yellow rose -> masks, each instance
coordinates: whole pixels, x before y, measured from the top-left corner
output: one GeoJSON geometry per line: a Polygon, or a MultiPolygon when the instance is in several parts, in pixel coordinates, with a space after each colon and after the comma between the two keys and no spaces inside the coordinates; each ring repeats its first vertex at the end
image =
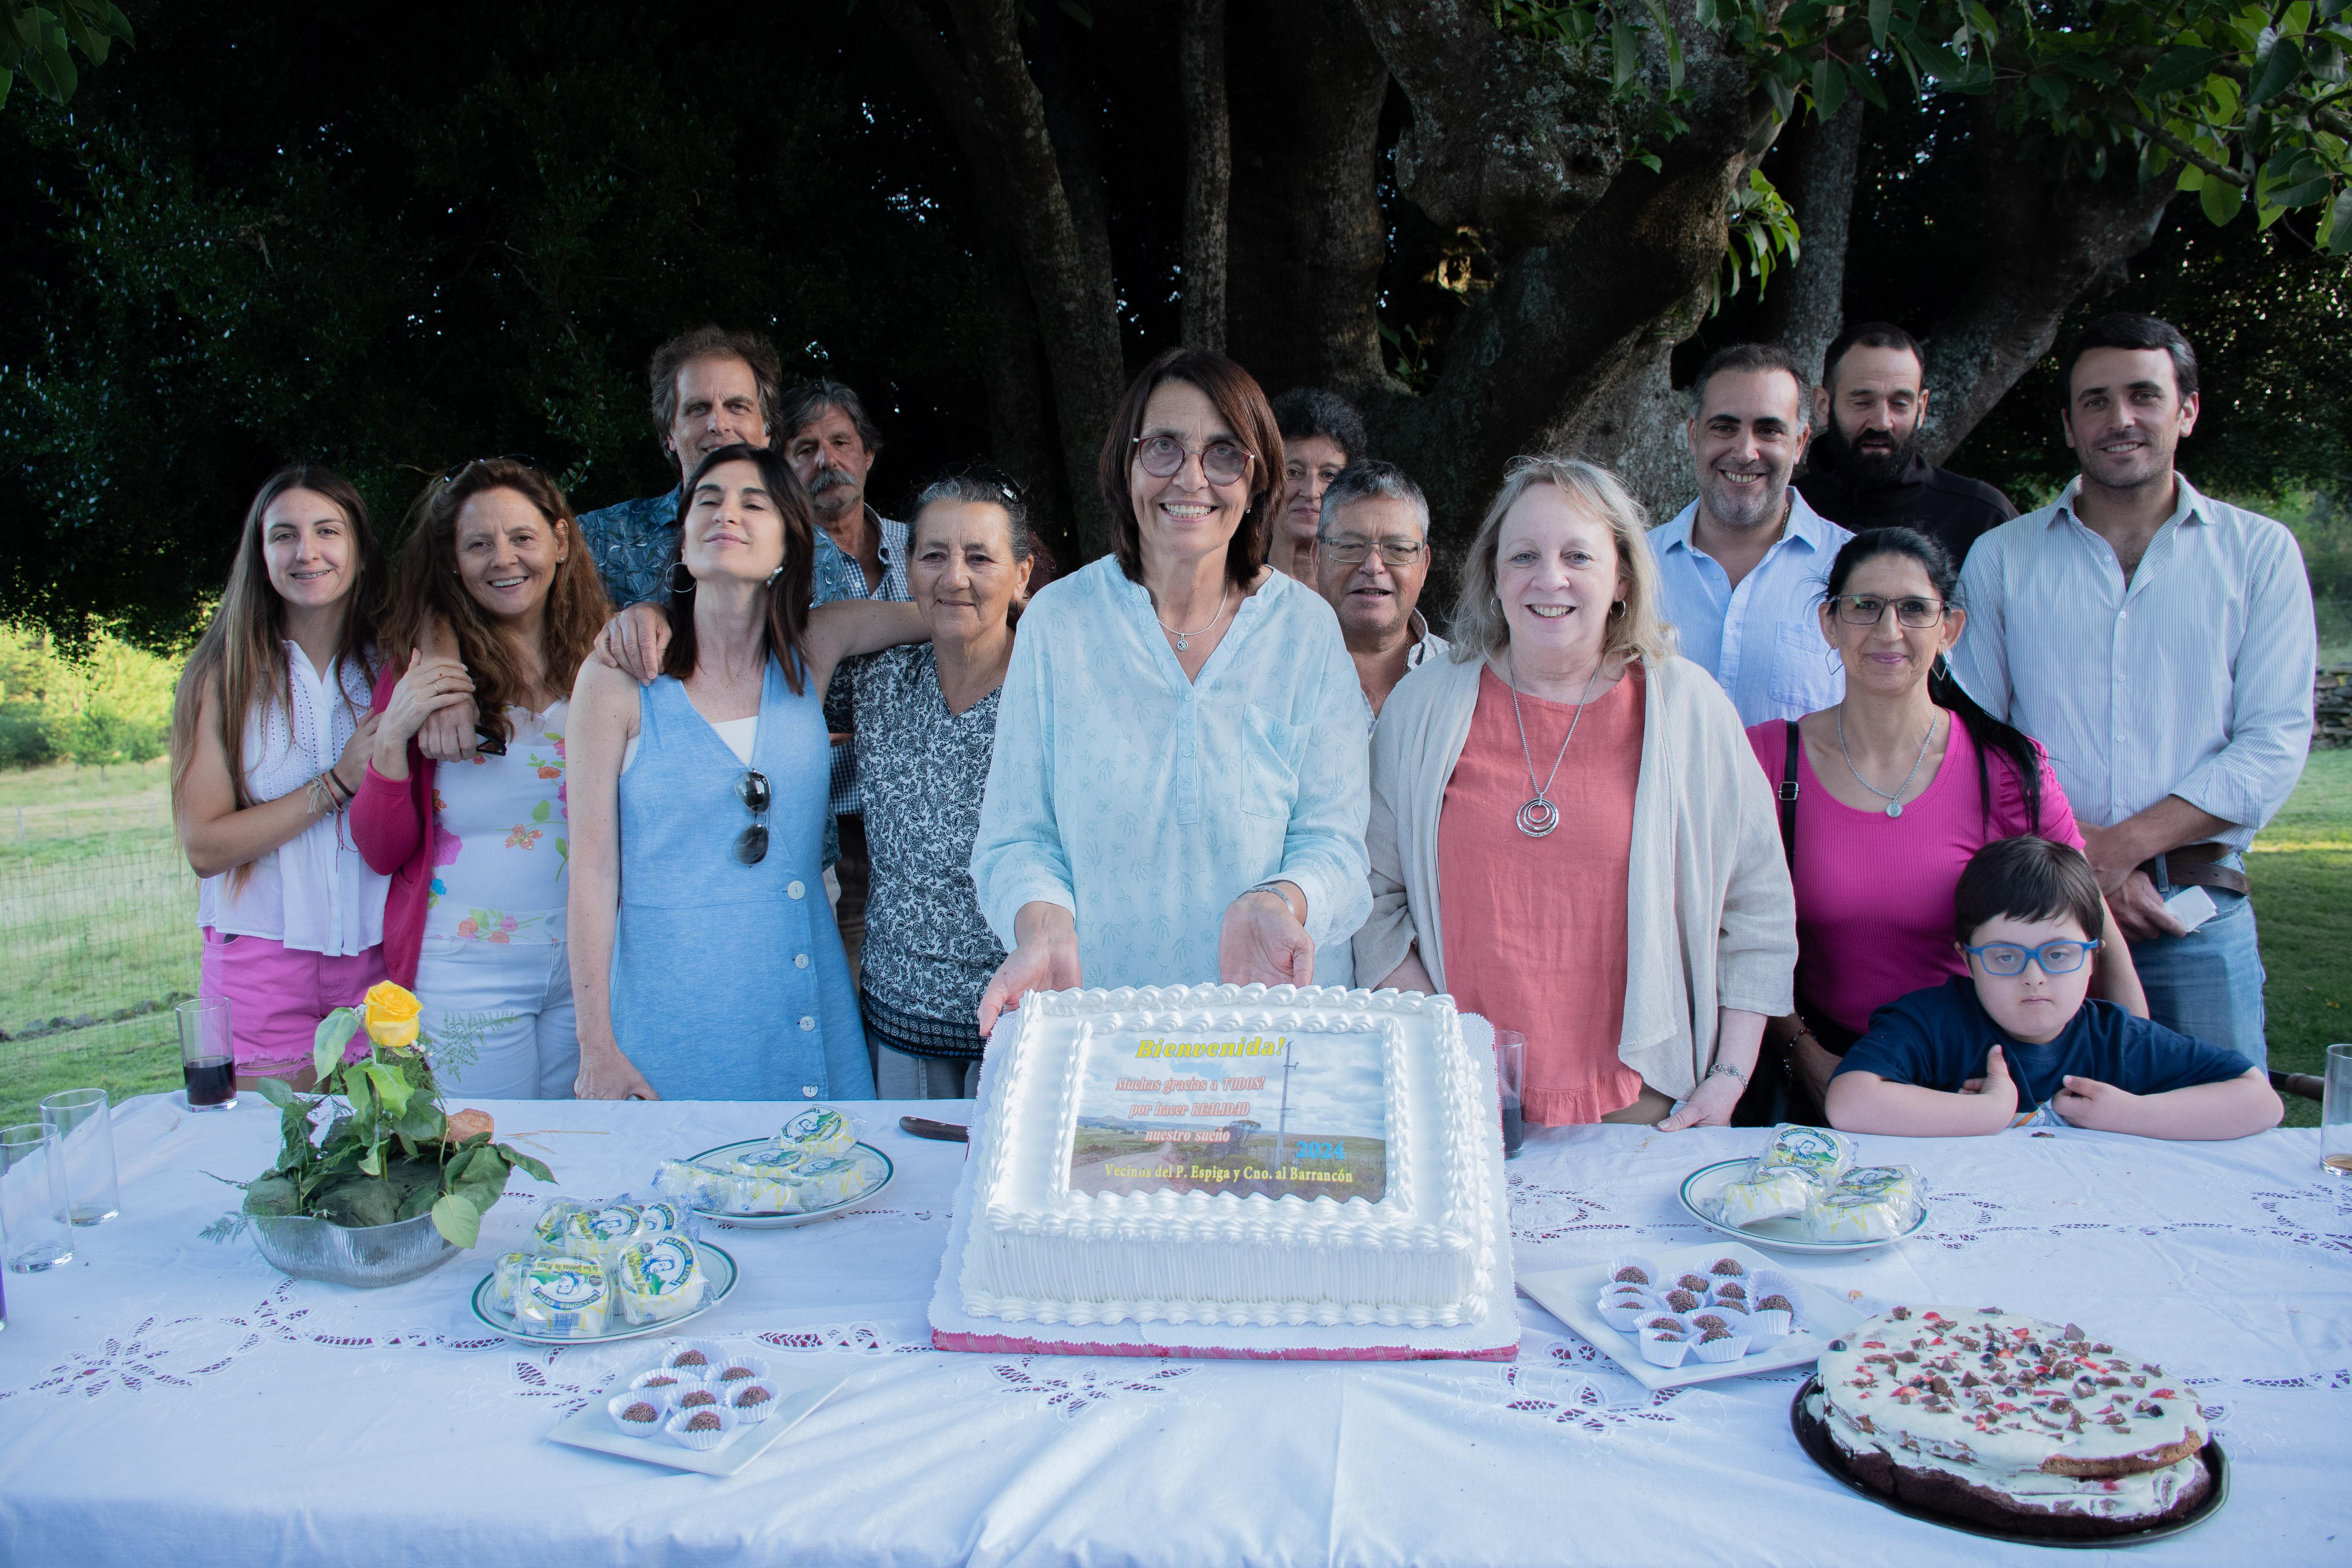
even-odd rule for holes
{"type": "Polygon", "coordinates": [[[372,987],[365,996],[362,1012],[363,1026],[371,1040],[381,1048],[396,1051],[413,1046],[419,1036],[420,1002],[405,988],[388,981],[372,987]]]}

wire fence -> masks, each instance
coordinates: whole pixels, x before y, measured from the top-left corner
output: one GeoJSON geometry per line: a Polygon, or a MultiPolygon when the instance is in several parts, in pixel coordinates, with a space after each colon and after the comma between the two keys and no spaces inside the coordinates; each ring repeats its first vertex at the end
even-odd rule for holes
{"type": "Polygon", "coordinates": [[[0,1124],[28,1120],[41,1096],[63,1088],[102,1087],[119,1098],[172,1086],[179,1079],[173,1004],[194,993],[202,945],[195,922],[196,880],[171,832],[167,805],[134,796],[111,802],[42,804],[0,812],[0,1124]]]}

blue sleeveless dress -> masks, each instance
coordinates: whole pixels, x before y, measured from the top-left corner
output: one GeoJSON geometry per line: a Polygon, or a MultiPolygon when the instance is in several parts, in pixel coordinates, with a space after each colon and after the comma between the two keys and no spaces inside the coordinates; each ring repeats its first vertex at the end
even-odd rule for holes
{"type": "Polygon", "coordinates": [[[819,692],[793,695],[773,657],[766,668],[752,763],[771,783],[770,847],[762,862],[747,867],[734,859],[733,844],[752,817],[735,792],[747,768],[695,709],[679,681],[665,675],[642,690],[639,750],[618,781],[622,889],[610,979],[612,1020],[618,1046],[665,1100],[781,1100],[871,1099],[875,1091],[856,992],[822,878],[822,849],[829,801],[830,742],[819,692]]]}

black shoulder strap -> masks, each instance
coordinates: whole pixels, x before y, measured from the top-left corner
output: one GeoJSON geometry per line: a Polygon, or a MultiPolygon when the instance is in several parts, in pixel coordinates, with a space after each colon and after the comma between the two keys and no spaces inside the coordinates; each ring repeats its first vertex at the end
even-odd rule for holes
{"type": "Polygon", "coordinates": [[[1783,771],[1778,791],[1780,826],[1788,866],[1793,877],[1796,834],[1796,804],[1799,793],[1798,768],[1801,740],[1798,723],[1792,720],[1786,722],[1786,748],[1783,771]]]}

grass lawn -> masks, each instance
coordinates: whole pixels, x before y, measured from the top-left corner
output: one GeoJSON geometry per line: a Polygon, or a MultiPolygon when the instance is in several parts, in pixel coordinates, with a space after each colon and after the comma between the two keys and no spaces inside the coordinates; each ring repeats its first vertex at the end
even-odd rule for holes
{"type": "MultiPolygon", "coordinates": [[[[2319,1073],[2326,1045],[2352,1039],[2352,749],[2314,752],[2293,798],[2258,839],[2249,863],[2267,981],[2265,991],[2270,1064],[2275,1070],[2319,1073]]],[[[2317,1101],[2286,1097],[2287,1126],[2317,1126],[2320,1108],[2317,1101]]]]}

